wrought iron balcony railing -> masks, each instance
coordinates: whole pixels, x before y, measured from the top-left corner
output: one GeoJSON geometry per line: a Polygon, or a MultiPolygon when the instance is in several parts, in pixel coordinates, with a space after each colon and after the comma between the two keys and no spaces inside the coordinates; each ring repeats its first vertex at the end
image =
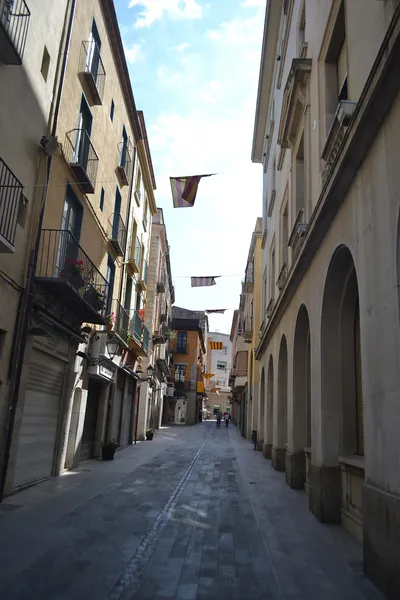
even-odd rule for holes
{"type": "Polygon", "coordinates": [[[30,12],[24,0],[0,0],[0,59],[3,63],[16,65],[21,64],[25,48],[30,18],[30,12]]]}
{"type": "Polygon", "coordinates": [[[98,165],[98,157],[91,141],[89,133],[84,129],[75,129],[66,133],[64,152],[65,157],[75,177],[78,184],[84,193],[90,194],[94,193],[97,175],[98,165]]]}
{"type": "Polygon", "coordinates": [[[42,229],[36,272],[36,278],[39,283],[58,298],[60,303],[75,313],[82,321],[90,323],[105,324],[108,301],[108,292],[109,286],[107,281],[81,247],[70,231],[64,230],[42,229]]]}
{"type": "Polygon", "coordinates": [[[131,183],[134,161],[134,152],[129,143],[123,142],[118,143],[118,159],[117,174],[121,187],[127,186],[131,183]]]}
{"type": "Polygon", "coordinates": [[[147,354],[149,350],[149,344],[150,336],[149,332],[137,310],[133,310],[129,312],[130,319],[129,324],[128,341],[132,342],[136,351],[140,354],[147,354]]]}
{"type": "Polygon", "coordinates": [[[109,223],[108,233],[109,237],[109,241],[114,251],[117,256],[124,256],[125,252],[126,244],[127,231],[123,220],[119,214],[115,213],[110,217],[108,224],[109,223]]]}
{"type": "Polygon", "coordinates": [[[114,299],[112,302],[111,321],[112,330],[126,343],[128,342],[128,338],[130,323],[130,317],[128,311],[126,311],[118,300],[114,299]]]}
{"type": "Polygon", "coordinates": [[[24,187],[0,157],[0,252],[11,253],[15,250],[14,246],[17,226],[19,209],[23,198],[22,191],[24,187]]]}
{"type": "Polygon", "coordinates": [[[95,105],[101,105],[103,97],[106,74],[101,56],[100,48],[93,38],[92,40],[82,42],[79,65],[79,75],[82,77],[89,87],[92,98],[92,103],[95,105]]]}

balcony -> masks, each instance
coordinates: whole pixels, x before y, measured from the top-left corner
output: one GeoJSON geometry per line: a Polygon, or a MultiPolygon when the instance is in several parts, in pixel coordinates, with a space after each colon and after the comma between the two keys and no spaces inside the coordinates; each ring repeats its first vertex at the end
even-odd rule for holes
{"type": "Polygon", "coordinates": [[[164,344],[158,348],[157,356],[156,361],[159,368],[167,377],[170,375],[169,362],[169,356],[167,346],[168,345],[164,344]]]}
{"type": "Polygon", "coordinates": [[[128,264],[130,268],[133,273],[139,273],[140,269],[142,249],[142,246],[138,237],[137,236],[135,245],[132,240],[131,251],[130,256],[128,260],[128,264]]]}
{"type": "Polygon", "coordinates": [[[22,62],[28,32],[30,16],[30,12],[24,0],[0,0],[0,61],[6,64],[13,65],[20,65],[22,62]]]}
{"type": "Polygon", "coordinates": [[[89,91],[93,105],[102,105],[104,89],[106,75],[98,44],[93,40],[82,42],[79,65],[79,72],[78,74],[82,84],[86,86],[89,91]]]}
{"type": "Polygon", "coordinates": [[[130,319],[129,323],[128,340],[128,344],[131,349],[135,351],[138,356],[146,356],[149,351],[149,343],[150,337],[149,332],[137,310],[132,310],[129,314],[130,319]]]}
{"type": "Polygon", "coordinates": [[[252,293],[254,289],[254,276],[252,268],[248,271],[247,271],[244,283],[244,292],[247,293],[252,293]]]}
{"type": "Polygon", "coordinates": [[[274,298],[271,298],[269,302],[266,310],[266,314],[267,318],[270,318],[272,315],[274,309],[275,303],[274,298]]]}
{"type": "Polygon", "coordinates": [[[69,230],[42,230],[36,272],[36,281],[48,292],[55,296],[64,307],[69,309],[80,321],[90,323],[103,325],[107,322],[106,311],[108,288],[108,282],[83,250],[69,230]]]}
{"type": "Polygon", "coordinates": [[[283,263],[283,264],[277,280],[276,284],[280,292],[281,291],[282,291],[284,287],[286,282],[288,269],[287,268],[287,262],[283,263]]]}
{"type": "Polygon", "coordinates": [[[308,226],[304,219],[304,211],[300,210],[297,215],[293,228],[288,241],[288,246],[292,248],[292,254],[294,260],[297,256],[299,251],[303,240],[306,234],[308,226]]]}
{"type": "Polygon", "coordinates": [[[116,172],[120,186],[122,187],[130,185],[132,177],[134,160],[133,162],[133,151],[126,142],[121,142],[118,146],[118,164],[116,172]]]}
{"type": "Polygon", "coordinates": [[[23,186],[4,162],[1,158],[0,161],[0,253],[15,253],[15,239],[20,207],[23,202],[23,186]]]}
{"type": "Polygon", "coordinates": [[[123,220],[119,214],[115,213],[109,218],[108,225],[109,223],[108,231],[109,243],[113,250],[116,255],[121,257],[125,254],[127,231],[123,220]]]}
{"type": "Polygon", "coordinates": [[[128,312],[124,309],[119,300],[115,299],[112,302],[112,308],[111,312],[112,316],[112,323],[106,327],[112,330],[124,344],[128,345],[128,337],[130,322],[130,317],[128,312]]]}
{"type": "Polygon", "coordinates": [[[84,129],[75,129],[67,132],[63,151],[67,162],[78,184],[83,192],[87,194],[94,194],[97,175],[98,165],[98,157],[91,141],[89,133],[84,129]]]}
{"type": "Polygon", "coordinates": [[[144,214],[142,222],[143,228],[145,232],[147,232],[148,226],[148,215],[146,214],[144,214]]]}
{"type": "Polygon", "coordinates": [[[166,289],[166,275],[164,271],[160,279],[157,283],[157,293],[162,294],[160,293],[165,293],[166,289]]]}
{"type": "Polygon", "coordinates": [[[146,260],[143,260],[143,262],[141,272],[139,279],[138,286],[141,290],[145,290],[147,289],[148,275],[148,264],[146,260]]]}
{"type": "Polygon", "coordinates": [[[322,175],[323,183],[325,183],[329,176],[335,164],[347,130],[353,118],[357,103],[350,101],[341,101],[338,106],[331,126],[327,138],[324,149],[323,148],[322,158],[326,163],[322,175]]]}
{"type": "Polygon", "coordinates": [[[252,319],[248,317],[248,318],[245,319],[243,329],[243,335],[245,342],[251,342],[252,340],[253,332],[253,328],[252,319]]]}

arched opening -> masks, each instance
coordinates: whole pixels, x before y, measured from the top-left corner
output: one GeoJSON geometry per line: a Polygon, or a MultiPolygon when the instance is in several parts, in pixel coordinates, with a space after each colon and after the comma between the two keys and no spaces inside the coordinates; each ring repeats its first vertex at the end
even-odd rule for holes
{"type": "Polygon", "coordinates": [[[259,413],[258,424],[257,428],[259,433],[258,434],[258,439],[262,451],[264,442],[264,432],[265,410],[265,377],[264,368],[262,368],[260,384],[259,399],[259,413]]]}
{"type": "Polygon", "coordinates": [[[362,537],[362,521],[361,490],[364,479],[363,457],[364,449],[364,438],[360,322],[360,315],[358,285],[354,262],[348,247],[340,246],[332,258],[327,275],[323,298],[321,332],[321,432],[321,464],[310,464],[310,509],[324,522],[342,522],[345,528],[358,537],[362,537]],[[353,466],[356,459],[357,467],[353,466]]]}
{"type": "Polygon", "coordinates": [[[278,391],[277,404],[276,427],[274,431],[274,438],[272,452],[272,466],[277,470],[281,471],[285,470],[285,459],[287,439],[287,388],[288,370],[287,345],[285,336],[282,336],[279,353],[278,366],[278,391]]]}
{"type": "Polygon", "coordinates": [[[299,311],[295,327],[293,361],[293,434],[292,445],[286,459],[286,479],[289,486],[301,490],[307,483],[307,467],[311,452],[311,388],[310,383],[311,375],[310,352],[310,329],[308,311],[303,304],[299,311]]]}
{"type": "Polygon", "coordinates": [[[273,435],[273,397],[274,375],[273,360],[272,355],[270,355],[268,367],[267,382],[267,403],[264,426],[264,440],[263,453],[265,458],[271,458],[272,451],[273,435]]]}

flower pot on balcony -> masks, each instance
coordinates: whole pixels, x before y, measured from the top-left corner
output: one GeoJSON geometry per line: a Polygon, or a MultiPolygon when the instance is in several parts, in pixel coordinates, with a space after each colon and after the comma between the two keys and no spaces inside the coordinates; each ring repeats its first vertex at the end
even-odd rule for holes
{"type": "Polygon", "coordinates": [[[113,324],[112,323],[108,323],[104,326],[104,329],[107,333],[111,333],[113,328],[113,324]]]}
{"type": "Polygon", "coordinates": [[[104,308],[104,295],[94,286],[90,285],[84,292],[84,299],[91,305],[93,309],[99,312],[104,308]]]}
{"type": "Polygon", "coordinates": [[[84,285],[84,280],[81,273],[78,271],[62,271],[61,274],[61,278],[67,280],[71,285],[74,289],[80,290],[84,285]]]}

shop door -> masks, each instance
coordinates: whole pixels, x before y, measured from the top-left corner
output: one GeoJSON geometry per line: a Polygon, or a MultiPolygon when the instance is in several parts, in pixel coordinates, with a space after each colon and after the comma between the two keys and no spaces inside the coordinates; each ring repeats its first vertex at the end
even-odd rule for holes
{"type": "Polygon", "coordinates": [[[121,443],[121,427],[122,407],[124,387],[125,380],[125,376],[120,372],[117,378],[117,387],[115,397],[114,409],[113,414],[112,433],[111,437],[115,439],[118,443],[121,443]]]}
{"type": "Polygon", "coordinates": [[[122,429],[121,440],[121,445],[127,446],[131,442],[132,438],[133,420],[133,409],[135,389],[135,384],[133,379],[129,377],[128,384],[128,392],[126,396],[124,404],[123,417],[122,429]]]}
{"type": "Polygon", "coordinates": [[[52,476],[58,427],[65,376],[66,363],[46,353],[40,351],[35,348],[32,352],[32,356],[30,364],[18,447],[13,487],[20,487],[52,476]]]}
{"type": "Polygon", "coordinates": [[[96,428],[98,411],[99,399],[101,392],[101,383],[98,381],[93,379],[89,379],[89,384],[87,400],[81,445],[80,460],[86,460],[92,458],[93,456],[96,428]]]}

